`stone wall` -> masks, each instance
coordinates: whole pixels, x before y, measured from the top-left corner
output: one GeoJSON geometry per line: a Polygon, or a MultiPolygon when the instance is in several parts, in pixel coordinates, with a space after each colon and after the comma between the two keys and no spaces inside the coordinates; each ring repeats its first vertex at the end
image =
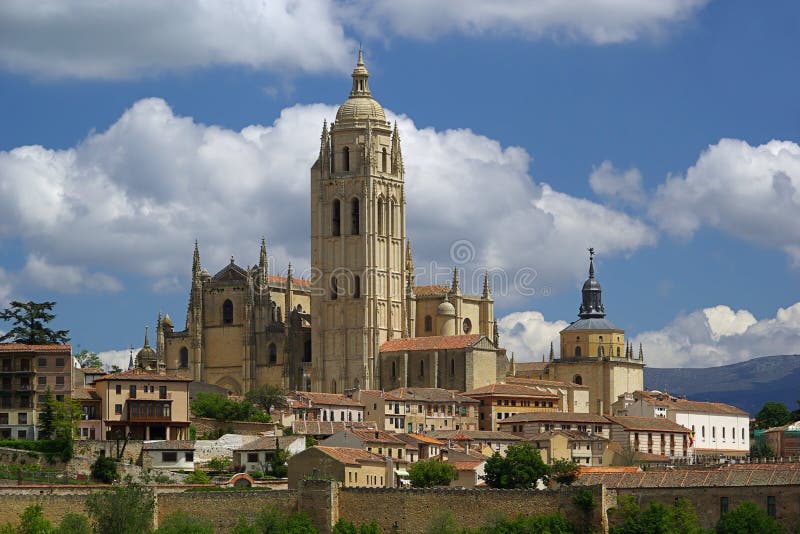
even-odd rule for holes
{"type": "MultiPolygon", "coordinates": [[[[75,456],[84,456],[95,460],[102,450],[106,455],[112,458],[117,458],[117,440],[81,440],[75,442],[75,456]]],[[[123,462],[134,464],[140,463],[142,451],[143,441],[139,440],[130,440],[126,443],[123,441],[119,441],[119,449],[122,453],[122,458],[123,462]],[[121,450],[124,445],[124,451],[121,450]]]]}
{"type": "Polygon", "coordinates": [[[265,432],[274,432],[278,431],[276,423],[238,422],[239,421],[227,422],[217,421],[213,419],[193,417],[189,420],[196,431],[196,438],[200,439],[201,436],[213,434],[215,435],[221,431],[226,434],[259,435],[265,432]]]}

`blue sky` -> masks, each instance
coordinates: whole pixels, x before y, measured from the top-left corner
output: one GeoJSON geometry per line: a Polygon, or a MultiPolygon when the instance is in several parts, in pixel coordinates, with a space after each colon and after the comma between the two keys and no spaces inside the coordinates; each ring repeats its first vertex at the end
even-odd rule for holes
{"type": "Polygon", "coordinates": [[[399,121],[406,159],[409,225],[417,265],[452,268],[451,245],[467,239],[474,254],[461,266],[468,278],[484,267],[513,276],[534,273],[530,291],[498,290],[495,301],[504,344],[522,359],[537,358],[577,312],[588,246],[595,246],[608,316],[645,347],[645,356],[653,366],[708,366],[774,353],[798,353],[800,337],[800,106],[797,96],[800,58],[800,4],[786,0],[755,7],[751,2],[698,0],[562,2],[328,2],[321,0],[230,3],[224,7],[182,2],[109,3],[103,9],[86,2],[55,2],[33,11],[22,1],[0,5],[0,299],[57,300],[58,327],[71,329],[74,344],[119,358],[126,347],[140,345],[143,331],[161,309],[183,325],[193,239],[199,238],[204,266],[214,273],[233,254],[242,265],[257,262],[258,240],[266,235],[276,274],[290,261],[304,269],[308,264],[308,182],[323,118],[332,119],[349,91],[349,77],[359,42],[364,46],[373,96],[399,121]]]}

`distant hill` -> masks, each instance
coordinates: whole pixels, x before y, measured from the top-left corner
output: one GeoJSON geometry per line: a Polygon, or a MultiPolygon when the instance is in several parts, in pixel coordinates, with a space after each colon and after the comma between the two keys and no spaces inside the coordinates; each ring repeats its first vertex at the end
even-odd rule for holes
{"type": "Polygon", "coordinates": [[[644,382],[647,389],[664,391],[677,396],[683,395],[692,400],[723,402],[741,408],[754,416],[766,401],[783,401],[790,410],[798,409],[797,402],[800,398],[800,355],[778,355],[754,358],[748,361],[718,367],[702,368],[655,368],[645,367],[644,372],[644,382]]]}

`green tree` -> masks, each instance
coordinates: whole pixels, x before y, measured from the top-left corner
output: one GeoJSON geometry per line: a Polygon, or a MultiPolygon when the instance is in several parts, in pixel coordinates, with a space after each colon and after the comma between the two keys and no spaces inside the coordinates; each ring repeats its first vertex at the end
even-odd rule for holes
{"type": "Polygon", "coordinates": [[[288,474],[288,467],[287,462],[290,455],[285,449],[281,449],[278,445],[275,452],[271,457],[269,461],[269,470],[271,475],[277,478],[285,478],[288,474]]]}
{"type": "Polygon", "coordinates": [[[121,486],[116,486],[109,490],[93,493],[87,498],[86,507],[92,520],[95,531],[101,533],[126,534],[138,534],[152,532],[155,506],[155,500],[151,491],[137,483],[121,486]]]}
{"type": "Polygon", "coordinates": [[[332,534],[358,534],[358,530],[353,523],[348,521],[341,517],[335,524],[332,530],[332,534]]]}
{"type": "Polygon", "coordinates": [[[207,467],[210,471],[225,471],[229,468],[233,461],[229,458],[219,457],[215,457],[208,462],[207,467]]]}
{"type": "Polygon", "coordinates": [[[117,365],[115,364],[111,366],[109,370],[110,373],[117,373],[122,372],[122,368],[121,368],[117,365]]]}
{"type": "Polygon", "coordinates": [[[56,404],[56,400],[49,386],[48,386],[43,396],[44,409],[39,412],[37,427],[39,431],[39,439],[52,439],[55,432],[56,418],[56,412],[57,408],[56,404]]]}
{"type": "Polygon", "coordinates": [[[775,518],[771,517],[754,503],[750,501],[744,501],[733,510],[722,515],[715,528],[716,534],[748,534],[752,533],[767,534],[780,534],[783,530],[775,518]]]}
{"type": "Polygon", "coordinates": [[[83,349],[78,353],[73,355],[74,361],[79,364],[81,368],[103,368],[102,362],[97,353],[91,352],[87,349],[83,349]]]}
{"type": "Polygon", "coordinates": [[[584,486],[577,491],[572,500],[574,505],[582,512],[581,516],[581,532],[589,532],[592,518],[592,514],[597,504],[595,500],[594,494],[584,486]]]}
{"type": "Polygon", "coordinates": [[[790,411],[783,402],[766,402],[756,416],[756,427],[760,429],[766,429],[785,425],[791,422],[792,416],[790,411]]]}
{"type": "Polygon", "coordinates": [[[410,466],[409,471],[409,476],[412,486],[420,487],[447,486],[457,478],[457,470],[453,465],[434,459],[418,461],[410,466]]]}
{"type": "Polygon", "coordinates": [[[72,513],[67,513],[62,519],[58,529],[56,529],[55,534],[91,534],[92,530],[87,519],[84,515],[72,513]]]}
{"type": "Polygon", "coordinates": [[[208,474],[204,471],[200,469],[196,469],[196,470],[189,474],[186,478],[184,482],[187,484],[210,484],[211,480],[208,474]]]}
{"type": "Polygon", "coordinates": [[[775,457],[775,453],[766,441],[765,436],[758,436],[752,440],[750,450],[750,456],[753,458],[771,458],[775,457]]]}
{"type": "Polygon", "coordinates": [[[445,510],[435,514],[430,522],[426,531],[426,534],[466,534],[467,530],[456,522],[451,511],[449,510],[445,510]]]}
{"type": "Polygon", "coordinates": [[[44,518],[42,505],[30,505],[22,512],[20,519],[20,525],[17,531],[20,534],[52,534],[54,531],[52,524],[44,518]]]}
{"type": "Polygon", "coordinates": [[[552,514],[520,515],[512,519],[501,517],[487,523],[480,531],[485,534],[520,534],[537,533],[560,534],[572,534],[574,530],[572,525],[566,517],[560,513],[554,513],[552,514]]]}
{"type": "Polygon", "coordinates": [[[609,529],[610,534],[701,534],[705,531],[701,527],[696,511],[688,499],[678,498],[674,504],[669,507],[657,502],[652,502],[643,510],[637,505],[635,496],[629,496],[618,497],[618,506],[610,511],[611,516],[616,518],[616,524],[609,529]]]}
{"type": "Polygon", "coordinates": [[[0,342],[11,342],[35,345],[52,344],[64,344],[69,342],[68,330],[52,330],[45,325],[56,317],[51,312],[56,303],[51,301],[38,303],[32,301],[26,302],[12,301],[8,307],[0,313],[0,320],[11,323],[13,328],[0,337],[0,342]]]}
{"type": "Polygon", "coordinates": [[[308,516],[304,513],[292,513],[287,515],[279,510],[275,507],[268,507],[261,510],[252,521],[248,520],[244,517],[240,517],[239,521],[232,531],[232,534],[318,534],[318,532],[313,526],[308,516]]]}
{"type": "Polygon", "coordinates": [[[272,407],[281,407],[286,405],[286,398],[282,389],[273,385],[266,384],[255,388],[246,393],[245,398],[248,402],[256,405],[269,415],[272,407]]]}
{"type": "Polygon", "coordinates": [[[489,487],[506,489],[513,488],[534,488],[538,480],[547,476],[550,472],[550,468],[543,461],[538,450],[528,443],[509,445],[504,458],[497,452],[486,462],[484,479],[489,487]]]}
{"type": "Polygon", "coordinates": [[[550,478],[563,485],[570,485],[579,477],[580,469],[577,463],[571,460],[563,459],[556,459],[552,465],[550,478]]]}
{"type": "Polygon", "coordinates": [[[225,422],[230,421],[246,421],[267,422],[271,421],[269,415],[255,408],[252,403],[230,399],[225,396],[219,394],[202,392],[197,394],[195,398],[191,403],[191,410],[197,417],[206,417],[225,422]]]}
{"type": "Polygon", "coordinates": [[[154,534],[214,534],[215,531],[213,525],[207,520],[181,512],[176,512],[166,516],[160,523],[159,527],[154,534]]]}
{"type": "Polygon", "coordinates": [[[72,458],[74,451],[74,440],[77,429],[77,424],[80,419],[81,413],[81,408],[77,401],[67,398],[60,402],[56,401],[53,439],[60,443],[61,452],[60,454],[62,461],[66,462],[72,458]]]}
{"type": "Polygon", "coordinates": [[[94,480],[105,483],[111,483],[118,478],[118,472],[117,463],[109,457],[104,455],[99,455],[95,462],[91,465],[91,475],[94,480]]]}

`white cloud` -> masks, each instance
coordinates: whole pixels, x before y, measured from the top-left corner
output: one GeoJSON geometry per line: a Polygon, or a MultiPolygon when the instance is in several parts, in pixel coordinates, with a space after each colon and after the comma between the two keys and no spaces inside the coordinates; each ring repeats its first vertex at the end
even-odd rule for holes
{"type": "MultiPolygon", "coordinates": [[[[239,132],[195,123],[191,118],[176,116],[162,99],[139,100],[105,131],[91,134],[74,148],[59,151],[31,145],[0,153],[0,236],[21,238],[30,256],[23,273],[31,282],[53,289],[61,287],[113,291],[119,289],[117,278],[132,273],[150,278],[156,292],[175,290],[176,281],[186,283],[194,238],[200,238],[202,263],[212,271],[223,267],[232,253],[242,266],[256,262],[260,237],[266,235],[274,273],[293,260],[299,273],[309,262],[309,170],[319,149],[319,135],[323,118],[335,116],[336,107],[318,104],[288,107],[271,126],[250,126],[239,132]]],[[[467,130],[418,129],[408,117],[398,117],[406,165],[408,231],[413,243],[418,268],[431,269],[420,278],[436,276],[436,265],[442,265],[447,278],[454,262],[450,244],[465,239],[473,252],[462,265],[468,276],[484,265],[507,274],[506,284],[495,288],[496,294],[525,297],[574,280],[585,271],[585,247],[594,245],[605,255],[628,253],[655,242],[655,233],[642,222],[601,205],[559,193],[547,185],[537,185],[528,173],[530,157],[521,147],[502,147],[498,142],[467,130]]],[[[474,284],[463,289],[477,291],[481,286],[474,284]]]]}
{"type": "Polygon", "coordinates": [[[623,172],[615,168],[611,161],[605,160],[599,166],[594,168],[589,178],[590,186],[595,193],[613,200],[621,200],[636,204],[642,203],[645,197],[642,184],[642,176],[640,171],[634,167],[623,172]]]}
{"type": "Polygon", "coordinates": [[[12,293],[12,287],[13,285],[10,277],[2,267],[0,267],[0,308],[5,308],[12,299],[11,295],[12,293]]]}
{"type": "Polygon", "coordinates": [[[741,239],[765,246],[783,250],[796,264],[800,266],[800,227],[797,216],[800,211],[800,145],[794,142],[774,140],[760,146],[752,146],[743,140],[723,139],[702,153],[695,164],[682,176],[671,177],[659,187],[651,205],[650,214],[665,231],[681,237],[690,237],[704,225],[741,239]]]}
{"type": "Polygon", "coordinates": [[[422,0],[407,0],[400,2],[389,0],[364,0],[351,3],[349,12],[350,16],[369,19],[373,24],[365,24],[362,30],[377,36],[383,36],[388,28],[394,33],[417,38],[434,39],[442,35],[455,33],[469,35],[494,34],[510,34],[527,38],[551,37],[559,40],[586,41],[596,44],[620,43],[663,33],[667,26],[691,17],[709,1],[707,0],[595,0],[590,2],[539,0],[496,0],[489,2],[478,0],[444,0],[433,2],[422,0]]]}
{"type": "MultiPolygon", "coordinates": [[[[109,350],[98,352],[98,356],[103,364],[103,365],[106,370],[110,370],[114,364],[124,370],[128,368],[130,356],[130,349],[123,349],[121,350],[109,350]]],[[[134,349],[134,356],[138,350],[139,349],[134,349]]]]}
{"type": "Polygon", "coordinates": [[[501,338],[501,345],[507,349],[509,353],[513,352],[517,361],[539,361],[543,353],[547,358],[552,343],[554,347],[555,355],[559,357],[559,332],[570,324],[565,321],[549,322],[545,320],[543,314],[537,311],[524,311],[512,313],[503,317],[498,320],[498,327],[501,338]]]}
{"type": "Polygon", "coordinates": [[[310,72],[349,68],[356,42],[347,32],[383,41],[397,35],[422,39],[436,39],[446,34],[479,35],[505,34],[529,39],[542,38],[603,44],[624,42],[661,34],[671,25],[692,17],[709,0],[594,0],[590,2],[539,0],[446,0],[435,2],[420,0],[393,1],[389,0],[230,0],[224,3],[204,0],[111,0],[103,2],[84,0],[6,0],[0,3],[0,64],[6,68],[45,77],[116,79],[143,76],[166,70],[228,65],[310,72]]]}
{"type": "Polygon", "coordinates": [[[646,364],[653,367],[707,367],[730,364],[760,356],[782,354],[797,354],[800,346],[800,301],[787,308],[779,308],[774,318],[758,320],[747,310],[734,310],[727,306],[720,305],[695,311],[678,317],[661,330],[644,332],[633,337],[634,344],[643,343],[646,364]]]}
{"type": "Polygon", "coordinates": [[[343,27],[336,17],[336,6],[327,0],[233,0],[226,2],[198,0],[113,0],[101,2],[81,0],[45,0],[32,3],[25,0],[6,0],[0,4],[0,63],[10,69],[48,77],[89,78],[125,78],[150,74],[167,69],[183,69],[224,64],[242,65],[255,68],[277,68],[283,71],[319,71],[348,69],[352,60],[355,41],[345,36],[343,27]]]}

